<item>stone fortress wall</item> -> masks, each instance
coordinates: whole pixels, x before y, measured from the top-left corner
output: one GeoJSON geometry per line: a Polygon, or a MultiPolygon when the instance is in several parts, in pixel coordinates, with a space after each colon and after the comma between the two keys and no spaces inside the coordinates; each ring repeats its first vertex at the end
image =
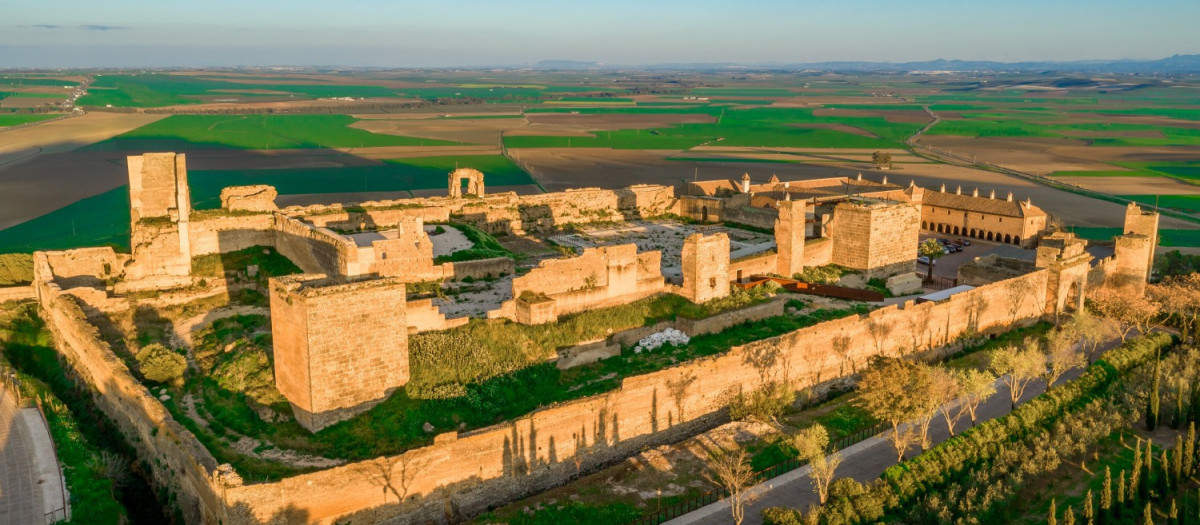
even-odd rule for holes
{"type": "MultiPolygon", "coordinates": [[[[521,418],[475,431],[438,435],[431,446],[268,483],[245,485],[227,464],[219,466],[191,433],[182,428],[98,337],[73,294],[104,301],[103,282],[138,261],[101,249],[36,254],[35,287],[43,314],[69,364],[98,393],[98,404],[121,427],[144,460],[154,463],[155,483],[176,492],[188,523],[449,523],[571,479],[577,472],[623,458],[639,450],[687,436],[719,419],[733,393],[779,379],[801,388],[853,375],[875,355],[900,355],[938,348],[967,333],[1002,331],[1058,313],[1080,303],[1089,280],[1088,257],[1080,257],[1081,241],[1066,233],[1039,250],[1036,269],[933,303],[893,305],[869,313],[824,323],[660,371],[625,379],[617,390],[540,409],[521,418]],[[387,500],[388,488],[403,489],[403,501],[387,500]]],[[[329,382],[356,383],[364,371],[374,375],[364,388],[341,393],[369,405],[407,379],[407,365],[385,366],[416,326],[445,326],[449,321],[430,315],[428,304],[406,305],[402,280],[354,275],[374,262],[361,259],[362,246],[332,228],[416,222],[430,216],[479,217],[490,231],[517,231],[605,219],[592,206],[615,205],[603,212],[633,218],[674,209],[671,188],[643,186],[620,190],[586,190],[524,198],[512,196],[417,200],[446,203],[460,212],[406,203],[370,208],[264,210],[265,190],[230,190],[227,206],[241,199],[239,212],[195,214],[189,222],[173,222],[200,246],[221,251],[265,239],[307,271],[333,270],[327,280],[304,276],[272,281],[272,314],[281,322],[275,371],[315,390],[331,390],[329,382]],[[374,316],[382,307],[395,315],[367,326],[354,319],[359,296],[372,298],[374,316]],[[338,354],[333,344],[368,340],[352,354],[338,354]],[[342,367],[359,368],[347,382],[342,367]],[[519,201],[515,209],[493,203],[519,201]]],[[[610,302],[618,304],[665,289],[656,252],[637,253],[634,244],[589,250],[579,257],[549,263],[514,281],[514,297],[528,297],[525,322],[610,302]]],[[[699,263],[684,271],[686,283],[753,267],[708,249],[720,236],[701,236],[690,242],[699,263]]],[[[288,398],[302,409],[311,404],[310,427],[317,428],[356,409],[297,395],[288,398]]],[[[876,208],[909,221],[913,203],[883,204],[876,208]]],[[[881,242],[908,235],[908,228],[882,224],[881,242]]],[[[835,252],[806,241],[793,258],[835,252]]],[[[745,260],[778,269],[776,253],[745,260]]],[[[1123,249],[1114,267],[1134,267],[1123,258],[1144,253],[1123,249]]],[[[711,294],[700,286],[690,293],[695,300],[711,294]]],[[[137,253],[134,258],[161,255],[154,249],[137,253]]],[[[165,246],[160,254],[166,259],[178,256],[165,246]]],[[[836,209],[829,230],[838,232],[836,209]]],[[[868,212],[866,222],[883,221],[868,212]]]]}

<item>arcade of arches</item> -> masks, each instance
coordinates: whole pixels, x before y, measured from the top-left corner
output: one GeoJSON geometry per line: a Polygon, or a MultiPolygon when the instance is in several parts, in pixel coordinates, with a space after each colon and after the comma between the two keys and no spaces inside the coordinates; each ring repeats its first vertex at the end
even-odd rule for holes
{"type": "Polygon", "coordinates": [[[962,228],[945,224],[923,221],[921,228],[928,231],[944,234],[1016,245],[1022,245],[1022,238],[1008,233],[1002,233],[973,228],[962,228]]]}

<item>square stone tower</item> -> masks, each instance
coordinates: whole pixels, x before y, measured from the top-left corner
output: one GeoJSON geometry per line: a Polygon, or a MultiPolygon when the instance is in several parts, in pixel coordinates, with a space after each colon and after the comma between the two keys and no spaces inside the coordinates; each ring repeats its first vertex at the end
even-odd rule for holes
{"type": "Polygon", "coordinates": [[[191,268],[191,250],[189,236],[190,194],[188,186],[185,155],[172,153],[149,153],[139,156],[127,157],[128,167],[131,210],[131,237],[132,259],[126,270],[126,279],[137,280],[155,276],[189,276],[191,268]]]}
{"type": "Polygon", "coordinates": [[[730,241],[728,235],[723,233],[708,236],[697,233],[686,238],[682,252],[683,295],[695,303],[701,303],[729,295],[730,291],[729,269],[730,257],[730,241]]]}
{"type": "Polygon", "coordinates": [[[774,232],[778,255],[776,272],[786,278],[790,278],[795,274],[803,271],[806,225],[805,220],[807,203],[803,201],[794,201],[788,200],[778,202],[778,217],[775,223],[774,232]]]}
{"type": "Polygon", "coordinates": [[[1158,234],[1160,217],[1158,212],[1144,210],[1135,203],[1130,203],[1127,207],[1124,224],[1124,234],[1129,235],[1141,235],[1148,238],[1150,249],[1145,255],[1146,259],[1146,278],[1149,279],[1149,269],[1153,267],[1154,250],[1158,243],[1158,234]]]}
{"type": "Polygon", "coordinates": [[[913,272],[916,262],[919,241],[920,209],[918,205],[900,202],[871,200],[842,202],[836,205],[830,227],[830,235],[833,241],[831,263],[862,272],[869,278],[885,277],[897,274],[913,272]]]}
{"type": "Polygon", "coordinates": [[[389,278],[347,282],[310,274],[270,279],[270,300],[276,386],[291,404],[298,423],[313,432],[367,410],[387,398],[393,390],[406,384],[409,378],[408,340],[405,285],[401,279],[389,278]]]}

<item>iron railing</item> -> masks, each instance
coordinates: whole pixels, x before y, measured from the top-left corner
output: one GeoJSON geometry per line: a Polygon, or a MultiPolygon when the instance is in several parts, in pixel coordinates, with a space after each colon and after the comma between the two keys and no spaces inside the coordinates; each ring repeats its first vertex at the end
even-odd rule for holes
{"type": "MultiPolygon", "coordinates": [[[[729,492],[722,488],[707,492],[669,507],[660,509],[627,523],[626,525],[658,525],[729,497],[729,492]]],[[[889,428],[888,423],[880,423],[862,428],[833,442],[830,448],[839,451],[877,435],[889,428]]],[[[756,473],[755,484],[760,483],[804,466],[808,463],[795,458],[791,458],[785,461],[766,468],[756,473]]]]}

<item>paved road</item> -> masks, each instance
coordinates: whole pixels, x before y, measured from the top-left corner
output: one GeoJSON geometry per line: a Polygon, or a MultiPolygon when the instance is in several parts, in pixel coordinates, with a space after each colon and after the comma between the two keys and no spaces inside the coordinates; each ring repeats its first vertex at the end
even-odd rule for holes
{"type": "MultiPolygon", "coordinates": [[[[755,500],[746,505],[744,525],[762,525],[762,510],[771,507],[788,507],[804,509],[818,502],[811,480],[807,466],[766,481],[750,490],[755,500]]],[[[897,463],[895,450],[884,434],[856,444],[843,450],[844,461],[837,471],[837,478],[849,477],[863,483],[877,479],[888,468],[897,463]]],[[[722,525],[732,523],[729,506],[726,499],[669,521],[663,525],[722,525]]],[[[978,408],[977,416],[981,422],[1008,414],[1011,406],[1009,390],[1002,382],[998,381],[996,394],[978,408]]],[[[950,437],[945,423],[940,414],[935,417],[931,430],[931,439],[935,445],[944,441],[950,437]]],[[[1021,399],[1022,403],[1037,396],[1045,390],[1044,381],[1037,380],[1029,385],[1021,399]]],[[[1058,381],[1057,385],[1083,374],[1083,369],[1074,369],[1058,381]]],[[[970,421],[965,417],[956,424],[956,433],[970,427],[970,421]]],[[[919,448],[909,448],[908,458],[918,453],[919,448]]],[[[1116,347],[1115,342],[1105,348],[1116,347]]]]}
{"type": "Polygon", "coordinates": [[[62,506],[62,498],[60,474],[54,455],[50,438],[35,408],[19,408],[11,393],[4,389],[0,389],[0,524],[45,524],[45,514],[62,506]]]}

